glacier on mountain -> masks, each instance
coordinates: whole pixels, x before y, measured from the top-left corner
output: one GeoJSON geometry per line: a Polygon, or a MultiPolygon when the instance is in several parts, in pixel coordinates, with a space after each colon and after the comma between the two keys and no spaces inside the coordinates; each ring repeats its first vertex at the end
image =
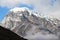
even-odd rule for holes
{"type": "Polygon", "coordinates": [[[12,9],[11,9],[5,17],[2,22],[2,26],[7,26],[4,28],[6,28],[14,32],[20,36],[30,40],[60,40],[60,20],[59,20],[55,18],[47,18],[40,16],[38,16],[38,11],[37,13],[33,12],[32,11],[32,10],[27,9],[29,8],[22,8],[16,7],[12,9]]]}

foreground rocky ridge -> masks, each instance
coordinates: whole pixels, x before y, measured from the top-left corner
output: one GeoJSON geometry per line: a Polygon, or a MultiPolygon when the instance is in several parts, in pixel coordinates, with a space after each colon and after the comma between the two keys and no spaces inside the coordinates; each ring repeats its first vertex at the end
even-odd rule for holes
{"type": "Polygon", "coordinates": [[[60,20],[54,18],[50,18],[38,17],[38,15],[32,12],[28,9],[24,8],[13,8],[15,9],[11,9],[6,16],[2,22],[2,26],[7,26],[5,28],[12,30],[12,31],[21,36],[30,40],[60,40],[59,37],[60,39],[60,20]],[[37,16],[36,17],[36,15],[37,15],[37,16]]]}
{"type": "Polygon", "coordinates": [[[24,38],[19,36],[15,33],[10,30],[7,29],[2,27],[1,25],[0,27],[0,40],[26,40],[28,39],[24,39],[24,38]]]}

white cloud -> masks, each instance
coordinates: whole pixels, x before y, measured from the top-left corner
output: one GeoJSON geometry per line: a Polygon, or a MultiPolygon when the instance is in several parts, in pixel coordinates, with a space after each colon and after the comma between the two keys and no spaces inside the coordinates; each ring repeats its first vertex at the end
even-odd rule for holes
{"type": "Polygon", "coordinates": [[[21,0],[23,1],[19,0],[0,0],[0,6],[5,7],[10,7],[8,8],[18,5],[20,3],[29,3],[29,0],[21,0]]]}
{"type": "Polygon", "coordinates": [[[4,7],[8,7],[9,8],[17,6],[21,3],[23,3],[29,5],[33,5],[34,6],[34,10],[36,10],[40,12],[44,15],[47,15],[52,16],[58,18],[60,18],[60,0],[0,0],[0,6],[4,7]]]}
{"type": "Polygon", "coordinates": [[[28,34],[30,35],[25,36],[24,38],[36,40],[48,40],[53,39],[54,40],[54,39],[57,40],[58,40],[58,36],[57,36],[53,34],[45,34],[45,35],[39,32],[34,35],[28,34]]]}

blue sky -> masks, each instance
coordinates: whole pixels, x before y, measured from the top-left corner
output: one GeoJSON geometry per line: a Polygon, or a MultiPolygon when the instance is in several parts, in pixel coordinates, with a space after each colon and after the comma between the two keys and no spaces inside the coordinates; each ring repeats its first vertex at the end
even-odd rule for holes
{"type": "Polygon", "coordinates": [[[10,9],[16,7],[26,7],[30,9],[31,10],[37,11],[43,15],[44,16],[50,16],[58,18],[60,18],[60,0],[0,0],[0,21],[2,21],[2,20],[10,9]]]}
{"type": "Polygon", "coordinates": [[[4,8],[0,7],[0,21],[2,21],[2,20],[8,11],[9,9],[5,7],[4,8]]]}

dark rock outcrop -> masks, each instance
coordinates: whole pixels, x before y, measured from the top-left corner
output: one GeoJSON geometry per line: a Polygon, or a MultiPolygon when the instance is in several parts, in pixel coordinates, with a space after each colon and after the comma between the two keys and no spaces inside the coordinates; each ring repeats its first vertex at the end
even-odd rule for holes
{"type": "Polygon", "coordinates": [[[0,27],[0,40],[28,40],[26,39],[25,39],[19,36],[15,33],[7,29],[2,27],[1,25],[0,27]]]}

